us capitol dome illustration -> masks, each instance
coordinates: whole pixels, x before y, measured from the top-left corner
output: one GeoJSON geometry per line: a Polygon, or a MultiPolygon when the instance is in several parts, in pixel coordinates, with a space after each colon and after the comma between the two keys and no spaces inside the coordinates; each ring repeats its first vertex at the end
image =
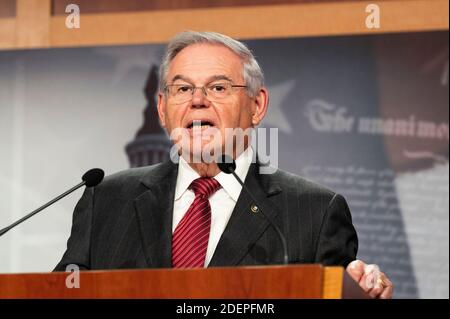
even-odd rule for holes
{"type": "Polygon", "coordinates": [[[131,167],[140,167],[155,164],[169,159],[169,153],[171,145],[170,141],[164,129],[160,126],[159,121],[156,104],[156,96],[158,85],[158,73],[157,68],[154,64],[151,69],[144,88],[144,92],[147,102],[144,112],[144,122],[142,126],[137,132],[134,140],[130,142],[125,146],[125,150],[128,156],[131,167]]]}

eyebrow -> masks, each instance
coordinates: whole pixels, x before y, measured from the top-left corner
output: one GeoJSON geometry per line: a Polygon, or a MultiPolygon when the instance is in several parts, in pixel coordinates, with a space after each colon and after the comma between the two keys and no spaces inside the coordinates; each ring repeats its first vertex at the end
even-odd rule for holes
{"type": "Polygon", "coordinates": [[[173,83],[178,80],[182,80],[187,82],[192,83],[193,81],[187,77],[177,74],[179,75],[176,75],[173,77],[171,82],[173,83]]]}
{"type": "Polygon", "coordinates": [[[216,75],[209,77],[207,83],[212,82],[220,80],[225,80],[231,82],[233,82],[232,79],[231,80],[228,76],[222,75],[216,75]]]}
{"type": "MultiPolygon", "coordinates": [[[[233,82],[232,79],[225,75],[212,75],[214,76],[210,76],[207,80],[207,84],[208,83],[220,80],[225,80],[231,82],[233,82]]],[[[194,81],[188,77],[178,74],[172,78],[171,84],[178,80],[181,80],[189,83],[193,83],[194,81]]]]}

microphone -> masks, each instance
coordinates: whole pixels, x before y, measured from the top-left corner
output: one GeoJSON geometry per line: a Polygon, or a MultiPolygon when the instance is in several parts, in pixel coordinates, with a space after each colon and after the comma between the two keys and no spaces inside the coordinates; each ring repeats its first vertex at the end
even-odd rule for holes
{"type": "Polygon", "coordinates": [[[274,228],[278,235],[282,244],[283,250],[283,264],[287,265],[289,261],[287,245],[285,237],[279,228],[272,220],[272,219],[263,212],[262,207],[259,203],[254,197],[250,191],[236,173],[235,174],[236,165],[235,161],[228,155],[222,155],[218,162],[217,160],[217,165],[221,171],[227,174],[232,174],[235,178],[240,184],[244,190],[257,205],[258,205],[260,213],[265,217],[273,228],[274,228]]]}
{"type": "Polygon", "coordinates": [[[104,175],[104,171],[98,168],[94,168],[86,172],[82,177],[82,182],[55,198],[47,203],[43,205],[24,217],[5,228],[0,230],[0,237],[10,230],[23,222],[36,214],[49,206],[53,204],[74,191],[83,186],[86,185],[86,187],[93,187],[99,184],[103,179],[104,175]]]}

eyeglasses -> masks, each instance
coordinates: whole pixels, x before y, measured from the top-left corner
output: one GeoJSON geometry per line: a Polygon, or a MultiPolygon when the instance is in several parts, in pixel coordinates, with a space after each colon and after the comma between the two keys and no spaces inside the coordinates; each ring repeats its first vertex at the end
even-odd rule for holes
{"type": "Polygon", "coordinates": [[[189,101],[192,99],[196,89],[201,89],[203,93],[209,100],[213,102],[217,101],[224,100],[229,97],[232,93],[234,88],[245,88],[248,86],[242,85],[234,85],[228,82],[222,83],[213,83],[200,87],[195,87],[194,85],[184,84],[173,84],[165,86],[165,91],[168,93],[169,97],[174,104],[181,104],[189,101]]]}

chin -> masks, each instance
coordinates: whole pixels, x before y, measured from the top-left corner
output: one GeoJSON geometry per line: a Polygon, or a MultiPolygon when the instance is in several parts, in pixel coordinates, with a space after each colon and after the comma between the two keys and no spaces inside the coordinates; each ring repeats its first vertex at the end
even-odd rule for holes
{"type": "MultiPolygon", "coordinates": [[[[212,163],[216,161],[217,157],[221,155],[222,144],[212,145],[210,141],[204,141],[199,148],[199,146],[187,148],[182,149],[182,154],[186,161],[188,162],[201,163],[199,162],[206,163],[212,163]]],[[[191,146],[193,145],[191,142],[191,146]]]]}

